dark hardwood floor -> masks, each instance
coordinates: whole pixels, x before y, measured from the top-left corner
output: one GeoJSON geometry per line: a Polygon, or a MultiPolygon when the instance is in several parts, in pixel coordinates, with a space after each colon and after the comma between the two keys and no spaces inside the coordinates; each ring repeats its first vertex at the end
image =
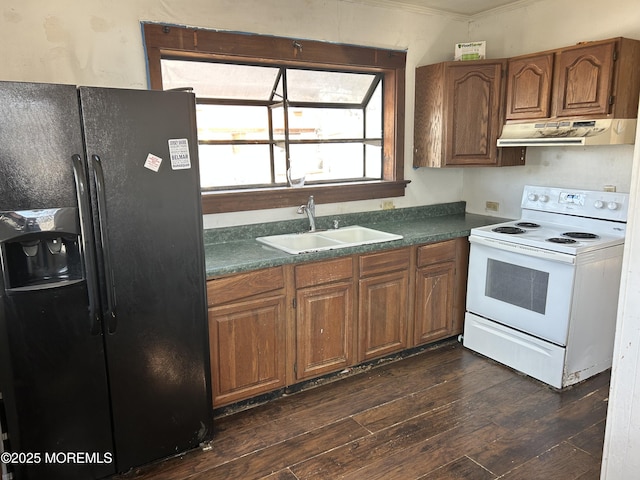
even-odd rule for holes
{"type": "Polygon", "coordinates": [[[353,479],[432,479],[579,480],[599,479],[610,375],[606,372],[562,392],[557,392],[539,382],[466,350],[455,342],[330,383],[275,400],[270,403],[217,419],[215,437],[208,451],[195,451],[114,478],[143,480],[222,479],[244,480],[265,478],[270,480],[353,479]]]}

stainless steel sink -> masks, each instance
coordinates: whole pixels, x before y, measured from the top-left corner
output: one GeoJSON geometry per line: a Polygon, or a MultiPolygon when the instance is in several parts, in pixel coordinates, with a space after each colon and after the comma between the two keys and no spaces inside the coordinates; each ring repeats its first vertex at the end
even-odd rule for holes
{"type": "Polygon", "coordinates": [[[392,241],[402,239],[401,235],[394,234],[365,227],[357,226],[351,226],[333,230],[309,232],[297,234],[287,234],[259,237],[255,240],[264,244],[291,254],[298,254],[343,248],[356,246],[360,245],[392,241]]]}

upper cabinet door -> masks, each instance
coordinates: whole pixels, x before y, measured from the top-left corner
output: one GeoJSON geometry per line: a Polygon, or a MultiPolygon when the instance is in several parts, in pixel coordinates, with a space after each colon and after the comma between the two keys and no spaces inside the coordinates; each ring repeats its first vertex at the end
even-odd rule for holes
{"type": "Polygon", "coordinates": [[[616,41],[591,44],[580,47],[561,50],[556,54],[556,64],[555,79],[556,91],[554,101],[555,116],[562,117],[585,115],[608,114],[610,110],[610,98],[612,90],[614,56],[616,41]]]}
{"type": "Polygon", "coordinates": [[[496,144],[504,119],[504,87],[503,76],[507,63],[505,59],[448,62],[418,67],[416,73],[414,132],[414,167],[447,167],[523,165],[525,161],[525,148],[519,147],[498,149],[496,144]]]}
{"type": "Polygon", "coordinates": [[[501,75],[505,62],[498,60],[494,62],[480,63],[449,63],[446,70],[447,80],[445,84],[446,105],[449,105],[449,114],[445,121],[447,126],[444,148],[446,165],[497,165],[498,161],[496,142],[501,126],[500,110],[501,102],[501,75]]]}
{"type": "Polygon", "coordinates": [[[549,118],[550,114],[551,100],[551,90],[553,74],[553,67],[554,53],[546,53],[514,58],[508,61],[506,108],[506,120],[549,118]]]}

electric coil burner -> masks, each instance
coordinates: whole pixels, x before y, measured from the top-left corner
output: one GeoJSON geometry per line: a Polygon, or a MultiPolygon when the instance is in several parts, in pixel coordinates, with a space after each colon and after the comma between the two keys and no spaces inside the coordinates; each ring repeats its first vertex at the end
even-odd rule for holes
{"type": "Polygon", "coordinates": [[[558,388],[564,388],[611,367],[618,297],[627,214],[628,194],[552,187],[525,186],[521,202],[522,212],[520,219],[491,226],[471,229],[467,300],[463,342],[466,347],[558,388]]]}
{"type": "Polygon", "coordinates": [[[499,233],[510,234],[510,235],[514,234],[518,234],[525,233],[525,230],[516,227],[510,226],[504,226],[502,227],[498,227],[493,229],[492,231],[499,233]]]}
{"type": "Polygon", "coordinates": [[[562,236],[577,239],[589,239],[593,240],[598,238],[598,235],[592,233],[580,232],[567,232],[562,234],[564,235],[562,236]]]}
{"type": "Polygon", "coordinates": [[[552,237],[552,238],[547,239],[546,241],[553,243],[562,244],[572,244],[577,243],[577,241],[571,238],[552,237]]]}

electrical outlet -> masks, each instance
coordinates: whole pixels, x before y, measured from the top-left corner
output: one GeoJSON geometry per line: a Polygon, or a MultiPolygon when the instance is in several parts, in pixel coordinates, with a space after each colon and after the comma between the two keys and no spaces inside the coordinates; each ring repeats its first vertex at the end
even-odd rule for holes
{"type": "Polygon", "coordinates": [[[387,200],[389,201],[383,201],[381,205],[382,210],[388,210],[395,209],[395,206],[393,201],[391,200],[387,200]]]}
{"type": "Polygon", "coordinates": [[[491,201],[486,201],[485,206],[485,210],[489,211],[498,212],[499,210],[499,202],[491,201]]]}

